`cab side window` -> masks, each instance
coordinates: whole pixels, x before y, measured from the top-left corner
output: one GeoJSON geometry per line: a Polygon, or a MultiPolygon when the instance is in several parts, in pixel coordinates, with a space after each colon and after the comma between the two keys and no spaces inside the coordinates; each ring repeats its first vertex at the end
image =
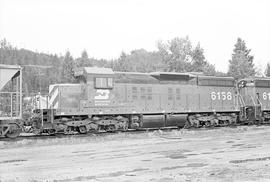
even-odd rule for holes
{"type": "Polygon", "coordinates": [[[106,89],[113,88],[113,78],[101,78],[97,77],[96,79],[95,77],[95,88],[98,89],[106,89]]]}
{"type": "Polygon", "coordinates": [[[108,86],[107,84],[108,88],[113,88],[113,79],[111,78],[107,78],[107,80],[108,86]]]}

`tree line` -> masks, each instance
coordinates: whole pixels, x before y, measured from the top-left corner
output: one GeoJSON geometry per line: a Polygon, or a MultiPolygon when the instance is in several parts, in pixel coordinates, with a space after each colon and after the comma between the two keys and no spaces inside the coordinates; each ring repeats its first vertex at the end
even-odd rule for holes
{"type": "MultiPolygon", "coordinates": [[[[48,54],[36,52],[24,49],[19,49],[13,46],[4,39],[0,41],[0,64],[13,64],[20,65],[24,68],[23,75],[23,90],[26,95],[39,92],[44,93],[48,93],[48,85],[56,83],[72,83],[76,82],[74,75],[74,69],[78,67],[87,67],[92,66],[112,68],[114,71],[135,72],[154,72],[158,71],[175,72],[201,72],[206,75],[227,76],[231,76],[237,79],[258,75],[253,62],[254,56],[251,55],[251,49],[248,49],[244,40],[238,38],[234,46],[231,60],[229,60],[229,69],[227,73],[220,72],[216,71],[215,66],[209,63],[204,54],[204,50],[198,42],[194,48],[188,36],[181,38],[177,37],[170,40],[157,42],[157,51],[147,51],[144,49],[138,49],[134,50],[129,53],[122,52],[119,58],[111,60],[93,58],[89,56],[86,50],[83,50],[80,57],[75,58],[71,55],[70,51],[66,51],[65,55],[48,54]]],[[[266,76],[270,76],[270,64],[268,64],[265,72],[266,76]]]]}

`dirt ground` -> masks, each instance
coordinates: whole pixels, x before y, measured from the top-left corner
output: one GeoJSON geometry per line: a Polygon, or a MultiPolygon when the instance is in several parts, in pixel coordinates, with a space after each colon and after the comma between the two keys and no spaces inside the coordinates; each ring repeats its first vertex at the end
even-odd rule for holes
{"type": "Polygon", "coordinates": [[[135,133],[125,133],[84,136],[73,136],[54,138],[34,139],[20,139],[13,141],[4,141],[0,139],[0,181],[34,181],[52,181],[56,182],[85,181],[101,181],[116,182],[123,181],[127,182],[132,181],[158,181],[162,182],[173,181],[266,181],[270,181],[270,126],[245,126],[234,128],[221,128],[215,129],[159,131],[135,133]]]}

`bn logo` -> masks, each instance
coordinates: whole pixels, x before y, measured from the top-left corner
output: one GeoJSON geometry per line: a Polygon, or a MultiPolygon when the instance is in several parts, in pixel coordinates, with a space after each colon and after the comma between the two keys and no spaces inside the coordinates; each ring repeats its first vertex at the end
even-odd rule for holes
{"type": "Polygon", "coordinates": [[[96,90],[96,94],[94,98],[96,100],[104,100],[109,99],[110,90],[106,90],[98,89],[96,90]]]}

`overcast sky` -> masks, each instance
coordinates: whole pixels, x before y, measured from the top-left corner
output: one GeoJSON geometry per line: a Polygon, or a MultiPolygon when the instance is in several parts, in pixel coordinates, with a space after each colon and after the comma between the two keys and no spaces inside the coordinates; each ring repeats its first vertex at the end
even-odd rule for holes
{"type": "Polygon", "coordinates": [[[165,41],[177,37],[184,37],[188,35],[194,46],[199,42],[205,51],[205,55],[208,61],[216,66],[217,70],[223,71],[227,71],[228,67],[228,61],[231,57],[233,48],[238,36],[246,41],[247,47],[252,49],[252,53],[255,57],[255,64],[264,69],[267,62],[270,62],[270,0],[158,0],[42,0],[0,0],[0,39],[6,38],[8,42],[15,46],[41,52],[50,53],[63,54],[69,49],[74,57],[80,56],[82,50],[86,49],[90,57],[103,58],[110,59],[118,57],[122,51],[128,52],[135,49],[143,48],[149,51],[157,50],[157,41],[161,40],[165,41]]]}

